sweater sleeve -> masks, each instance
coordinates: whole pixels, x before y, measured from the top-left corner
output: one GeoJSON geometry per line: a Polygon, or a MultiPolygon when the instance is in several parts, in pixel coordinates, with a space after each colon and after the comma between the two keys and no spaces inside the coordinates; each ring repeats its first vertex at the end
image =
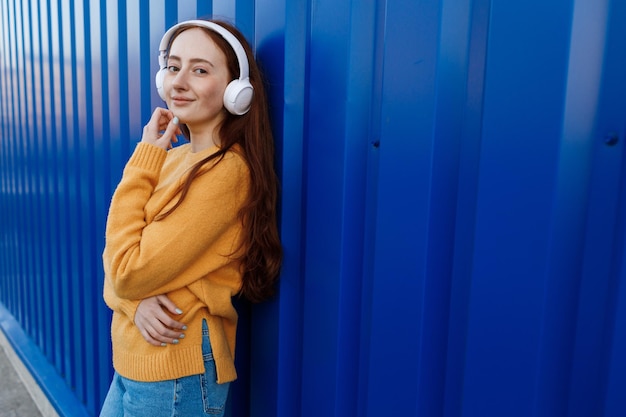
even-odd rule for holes
{"type": "Polygon", "coordinates": [[[232,152],[210,170],[196,178],[182,204],[163,220],[147,222],[144,209],[157,183],[165,155],[159,155],[160,148],[140,143],[126,167],[121,181],[112,198],[106,229],[106,246],[103,256],[105,273],[118,297],[130,300],[142,299],[185,287],[232,262],[231,257],[241,228],[238,212],[245,200],[249,183],[247,166],[240,156],[232,152]]]}
{"type": "Polygon", "coordinates": [[[134,322],[134,318],[140,301],[134,300],[129,300],[123,299],[118,297],[113,290],[112,284],[109,279],[105,279],[103,295],[104,300],[107,305],[111,310],[125,314],[129,318],[131,322],[134,322]]]}

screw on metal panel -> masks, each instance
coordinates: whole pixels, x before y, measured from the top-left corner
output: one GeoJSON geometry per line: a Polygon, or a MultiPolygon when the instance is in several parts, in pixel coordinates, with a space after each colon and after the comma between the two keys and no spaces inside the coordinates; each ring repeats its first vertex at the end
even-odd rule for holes
{"type": "Polygon", "coordinates": [[[605,135],[604,140],[605,144],[608,146],[613,146],[617,144],[619,140],[619,135],[615,132],[610,132],[605,135]]]}

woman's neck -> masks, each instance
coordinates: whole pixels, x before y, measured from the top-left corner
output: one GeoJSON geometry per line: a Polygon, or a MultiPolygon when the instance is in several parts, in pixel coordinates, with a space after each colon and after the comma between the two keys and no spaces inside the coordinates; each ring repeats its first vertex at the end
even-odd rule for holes
{"type": "Polygon", "coordinates": [[[214,146],[220,146],[221,141],[219,139],[218,129],[214,129],[204,132],[194,131],[190,129],[190,138],[191,148],[193,153],[197,153],[214,146]]]}

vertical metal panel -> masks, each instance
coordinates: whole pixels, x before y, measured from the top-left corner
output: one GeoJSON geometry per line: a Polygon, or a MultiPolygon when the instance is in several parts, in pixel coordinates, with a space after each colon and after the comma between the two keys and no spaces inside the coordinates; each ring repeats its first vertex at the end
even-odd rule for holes
{"type": "MultiPolygon", "coordinates": [[[[306,170],[305,183],[307,206],[303,243],[306,248],[306,257],[316,261],[305,263],[302,277],[304,281],[303,321],[310,324],[303,328],[303,357],[318,357],[315,361],[302,361],[302,413],[319,407],[319,397],[324,398],[326,412],[333,413],[338,404],[337,391],[337,376],[343,366],[338,357],[342,337],[340,308],[342,296],[340,289],[342,281],[341,262],[344,251],[342,212],[345,202],[344,198],[346,150],[344,124],[345,113],[346,79],[339,69],[346,68],[350,36],[347,31],[350,26],[348,3],[317,2],[310,18],[310,41],[308,55],[310,70],[307,81],[308,93],[306,104],[309,108],[306,121],[304,159],[306,170]],[[321,385],[316,382],[328,376],[333,383],[321,385]],[[319,304],[321,299],[326,300],[322,310],[319,304]],[[314,210],[311,203],[311,199],[315,199],[314,210]],[[327,197],[320,199],[321,194],[327,197]],[[325,123],[315,123],[321,120],[325,123]],[[317,163],[324,160],[324,164],[317,163]]],[[[354,291],[344,295],[351,297],[358,292],[354,291]]]]}
{"type": "MultiPolygon", "coordinates": [[[[427,269],[429,207],[433,202],[429,185],[433,179],[433,164],[436,92],[437,44],[442,16],[442,10],[437,2],[388,2],[384,17],[385,40],[383,54],[383,89],[381,113],[378,189],[376,226],[371,313],[371,327],[369,331],[368,390],[366,415],[404,412],[415,416],[419,410],[431,408],[430,400],[420,394],[420,357],[429,355],[423,349],[428,347],[425,324],[427,316],[434,312],[426,309],[426,299],[437,295],[428,291],[429,280],[427,269]],[[387,382],[399,379],[404,380],[397,387],[387,382]],[[402,343],[392,343],[398,335],[402,335],[402,343]]],[[[433,316],[435,326],[441,325],[440,319],[433,316]]],[[[448,279],[441,275],[439,282],[448,279]]]]}
{"type": "Polygon", "coordinates": [[[554,179],[561,129],[572,1],[560,1],[551,3],[531,2],[512,4],[492,2],[485,81],[481,159],[476,213],[475,240],[467,340],[464,397],[464,412],[469,415],[496,414],[519,416],[532,415],[538,364],[538,347],[540,336],[550,214],[554,190],[554,179]],[[541,17],[537,18],[538,8],[542,8],[541,17]],[[491,344],[484,343],[485,338],[491,338],[491,344]],[[510,381],[510,375],[515,375],[515,381],[510,381]],[[491,400],[485,401],[488,392],[491,400]]]}
{"type": "Polygon", "coordinates": [[[461,416],[463,411],[464,372],[466,361],[466,351],[468,312],[471,296],[471,274],[473,263],[478,175],[480,171],[483,109],[487,44],[489,33],[489,21],[491,2],[486,0],[472,2],[468,46],[466,100],[463,111],[463,128],[461,134],[457,206],[453,249],[454,253],[453,268],[451,279],[450,310],[447,347],[446,376],[446,388],[444,402],[444,416],[461,416]]]}
{"type": "Polygon", "coordinates": [[[267,72],[270,89],[270,102],[273,109],[272,121],[276,138],[278,168],[281,174],[282,212],[280,222],[281,236],[285,252],[279,298],[270,303],[254,307],[252,319],[251,396],[250,416],[281,415],[299,415],[301,410],[302,364],[302,303],[303,299],[301,275],[304,263],[302,246],[303,234],[304,165],[303,160],[305,116],[308,41],[310,2],[291,2],[283,0],[256,1],[257,30],[263,34],[257,44],[257,52],[267,72]]]}
{"type": "Polygon", "coordinates": [[[611,372],[611,340],[618,337],[620,330],[614,326],[616,309],[619,304],[616,295],[620,285],[619,278],[623,260],[618,258],[623,249],[623,235],[618,234],[620,222],[624,221],[623,192],[625,160],[623,142],[608,146],[604,139],[611,133],[624,137],[626,126],[624,119],[626,112],[626,85],[623,81],[623,67],[626,62],[626,43],[623,29],[616,22],[626,16],[626,9],[621,1],[608,1],[603,4],[594,4],[596,13],[589,13],[589,18],[597,17],[589,26],[590,42],[598,42],[598,38],[604,40],[603,56],[597,55],[594,60],[602,65],[592,65],[592,69],[602,68],[597,84],[597,112],[592,133],[590,187],[584,248],[579,291],[578,317],[585,318],[576,322],[576,335],[573,356],[571,395],[569,403],[573,416],[604,413],[607,409],[606,396],[607,379],[611,372]],[[605,22],[604,26],[592,26],[598,22],[605,22]],[[580,400],[582,395],[587,396],[587,401],[580,400]]]}
{"type": "Polygon", "coordinates": [[[585,242],[577,237],[585,234],[589,194],[595,133],[594,125],[597,117],[602,65],[602,50],[605,42],[606,2],[589,2],[579,1],[573,11],[571,44],[569,56],[569,74],[565,100],[562,143],[560,151],[551,232],[554,237],[550,241],[550,253],[545,303],[543,309],[543,324],[541,346],[542,357],[539,370],[541,377],[538,381],[537,404],[538,416],[561,415],[566,413],[570,405],[564,399],[568,397],[570,386],[570,371],[575,343],[576,325],[575,317],[579,302],[581,267],[585,242]]]}
{"type": "MultiPolygon", "coordinates": [[[[602,367],[602,372],[595,381],[599,382],[596,388],[596,400],[601,404],[597,407],[608,417],[617,417],[626,410],[626,398],[621,394],[626,386],[626,347],[626,334],[623,330],[626,322],[626,221],[624,210],[626,203],[626,165],[623,160],[624,156],[624,139],[626,139],[626,124],[623,119],[626,108],[626,95],[621,68],[626,64],[626,37],[619,21],[626,16],[626,3],[613,0],[609,3],[608,12],[607,47],[603,61],[607,69],[601,97],[604,117],[595,134],[603,138],[609,131],[619,135],[621,140],[620,148],[610,150],[616,155],[608,157],[612,159],[612,177],[608,181],[613,187],[605,188],[601,177],[597,176],[597,185],[605,189],[608,195],[619,198],[612,208],[617,221],[612,230],[613,243],[616,249],[611,251],[611,270],[609,276],[605,278],[609,280],[607,291],[607,315],[602,337],[604,342],[602,354],[604,360],[598,364],[602,367]],[[620,166],[616,166],[614,159],[621,156],[622,160],[620,166]]],[[[606,152],[597,155],[607,157],[606,152]]],[[[604,147],[602,143],[595,146],[604,147]]],[[[599,310],[605,306],[599,305],[599,310]]],[[[600,159],[599,164],[605,163],[600,159]]]]}
{"type": "Polygon", "coordinates": [[[231,416],[478,416],[615,416],[624,414],[624,325],[626,318],[625,184],[626,82],[623,77],[626,7],[618,0],[574,0],[511,2],[504,0],[367,1],[363,2],[260,0],[201,1],[0,0],[0,322],[5,332],[24,332],[12,338],[61,413],[96,415],[110,382],[109,313],[101,299],[103,233],[110,196],[153,108],[163,104],[153,88],[157,45],[164,30],[179,20],[214,15],[233,20],[251,41],[267,77],[282,188],[280,225],[285,255],[279,298],[257,306],[238,303],[241,319],[237,363],[241,380],[232,385],[231,416]],[[51,374],[65,383],[65,392],[45,384],[51,374]],[[621,141],[610,147],[602,140],[607,133],[616,132],[621,141]]]}

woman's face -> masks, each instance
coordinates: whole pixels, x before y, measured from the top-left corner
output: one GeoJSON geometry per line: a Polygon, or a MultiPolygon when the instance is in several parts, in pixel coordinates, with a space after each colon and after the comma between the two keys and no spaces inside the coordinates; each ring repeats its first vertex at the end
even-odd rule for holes
{"type": "Polygon", "coordinates": [[[167,106],[181,122],[187,124],[191,132],[205,132],[212,133],[224,117],[223,106],[223,97],[225,89],[230,81],[225,55],[216,45],[203,28],[190,28],[180,33],[173,41],[170,47],[167,68],[163,83],[167,106]]]}

